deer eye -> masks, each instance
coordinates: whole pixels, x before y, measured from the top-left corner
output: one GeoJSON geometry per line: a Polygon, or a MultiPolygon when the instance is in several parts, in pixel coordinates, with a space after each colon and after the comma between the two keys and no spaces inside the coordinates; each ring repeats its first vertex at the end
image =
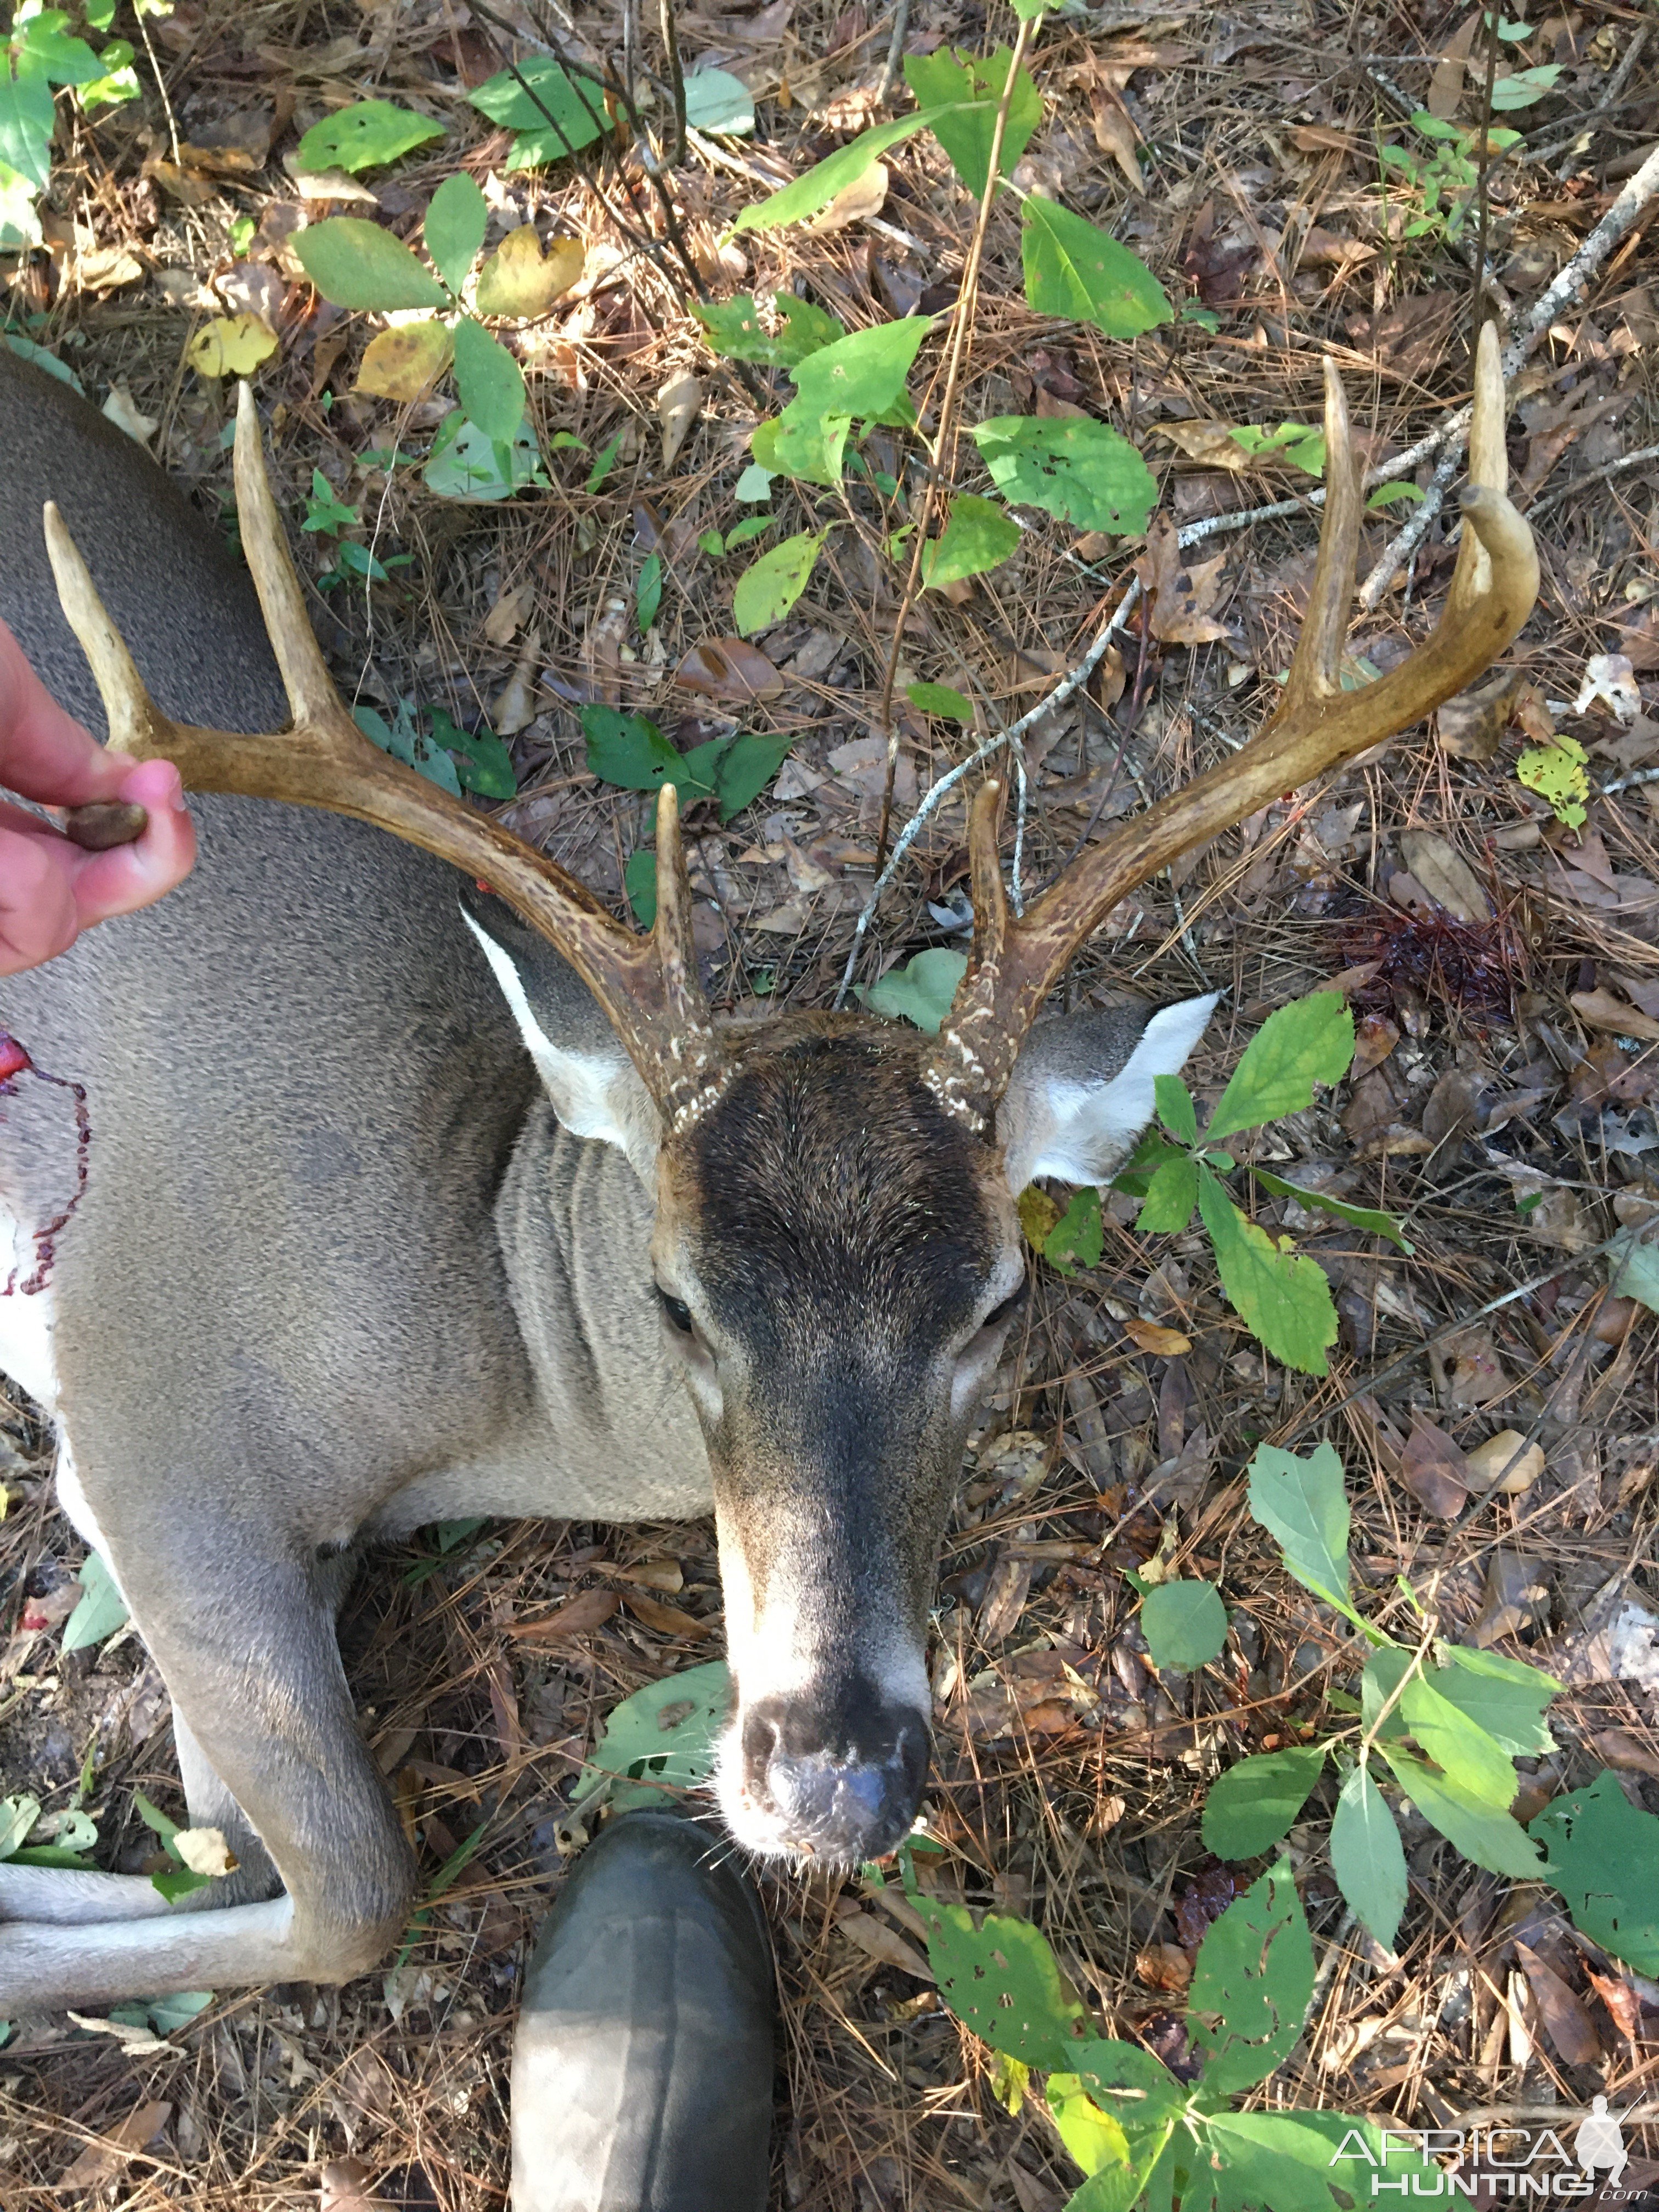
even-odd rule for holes
{"type": "Polygon", "coordinates": [[[1025,1303],[1029,1291],[1029,1278],[1024,1278],[1015,1289],[987,1315],[981,1326],[983,1330],[999,1327],[1013,1316],[1025,1303]]]}
{"type": "Polygon", "coordinates": [[[666,1318],[677,1331],[688,1335],[693,1334],[694,1323],[690,1310],[685,1303],[665,1291],[659,1285],[657,1294],[666,1318]]]}

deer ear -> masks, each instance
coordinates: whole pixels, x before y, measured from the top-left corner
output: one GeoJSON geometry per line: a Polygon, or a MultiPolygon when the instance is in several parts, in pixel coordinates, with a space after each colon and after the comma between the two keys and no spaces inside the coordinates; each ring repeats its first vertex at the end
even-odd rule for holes
{"type": "Polygon", "coordinates": [[[1017,1194],[1036,1176],[1051,1176],[1075,1184],[1098,1184],[1110,1178],[1153,1116],[1156,1076],[1177,1073],[1200,1037],[1220,995],[1213,994],[1151,1013],[1143,1006],[1107,1008],[1055,1019],[1036,1027],[1021,1053],[997,1117],[1008,1181],[1017,1194]]]}
{"type": "Polygon", "coordinates": [[[483,951],[547,1091],[559,1121],[573,1133],[611,1144],[624,1152],[648,1188],[654,1188],[655,1161],[660,1137],[659,1118],[643,1082],[599,1005],[576,973],[543,937],[523,924],[502,900],[466,888],[460,897],[462,915],[483,951]]]}

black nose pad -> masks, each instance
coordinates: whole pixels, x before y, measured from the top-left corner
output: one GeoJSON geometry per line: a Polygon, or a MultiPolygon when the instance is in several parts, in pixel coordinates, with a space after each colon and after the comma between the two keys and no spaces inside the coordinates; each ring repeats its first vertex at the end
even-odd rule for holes
{"type": "Polygon", "coordinates": [[[745,1714],[742,1735],[745,1782],[751,1803],[771,1814],[776,1824],[779,1848],[847,1864],[884,1856],[901,1841],[914,1820],[928,1767],[928,1718],[915,1709],[887,1705],[872,1692],[830,1700],[776,1698],[763,1700],[745,1714]]]}

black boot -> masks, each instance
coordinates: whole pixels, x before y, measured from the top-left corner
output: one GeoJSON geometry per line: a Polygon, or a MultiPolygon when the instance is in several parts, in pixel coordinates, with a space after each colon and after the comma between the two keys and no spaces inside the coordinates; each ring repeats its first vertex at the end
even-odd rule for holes
{"type": "Polygon", "coordinates": [[[513,2212],[767,2212],[774,2062],[774,1978],[770,1945],[758,1903],[724,1835],[677,1815],[641,1810],[607,1826],[570,1873],[538,1941],[526,1972],[512,2073],[513,2212]]]}

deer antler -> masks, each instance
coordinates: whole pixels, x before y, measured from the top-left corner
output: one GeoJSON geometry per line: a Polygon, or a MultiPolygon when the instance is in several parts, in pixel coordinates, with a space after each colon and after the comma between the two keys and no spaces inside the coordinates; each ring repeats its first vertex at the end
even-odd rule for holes
{"type": "Polygon", "coordinates": [[[1345,692],[1339,674],[1362,512],[1342,387],[1331,361],[1325,361],[1326,508],[1310,606],[1281,702],[1257,737],[1231,758],[1127,822],[1070,866],[1019,921],[1010,921],[1000,870],[996,834],[1000,787],[982,786],[970,810],[969,848],[975,922],[971,957],[925,1076],[945,1108],[980,1132],[988,1127],[1024,1038],[1044,1000],[1079,946],[1123,896],[1178,855],[1219,834],[1267,803],[1414,724],[1482,673],[1520,631],[1535,603],[1540,571],[1529,528],[1505,496],[1504,392],[1495,327],[1489,321],[1480,333],[1475,369],[1469,487],[1463,495],[1464,538],[1442,617],[1431,635],[1384,678],[1345,692]]]}
{"type": "Polygon", "coordinates": [[[693,1121],[723,1089],[727,1067],[697,975],[690,927],[690,899],[674,785],[664,783],[657,805],[658,908],[653,933],[641,937],[611,916],[585,887],[503,827],[389,757],[360,732],[337,690],[312,631],[268,480],[251,388],[244,381],[239,393],[234,470],[242,539],[294,719],[288,731],[252,736],[177,724],[159,711],[102,603],[56,504],[45,506],[45,534],[64,611],[88,657],[108,716],[110,744],[139,757],[171,759],[189,789],[278,799],[328,809],[371,823],[484,879],[574,967],[602,1006],[672,1129],[693,1121]]]}

